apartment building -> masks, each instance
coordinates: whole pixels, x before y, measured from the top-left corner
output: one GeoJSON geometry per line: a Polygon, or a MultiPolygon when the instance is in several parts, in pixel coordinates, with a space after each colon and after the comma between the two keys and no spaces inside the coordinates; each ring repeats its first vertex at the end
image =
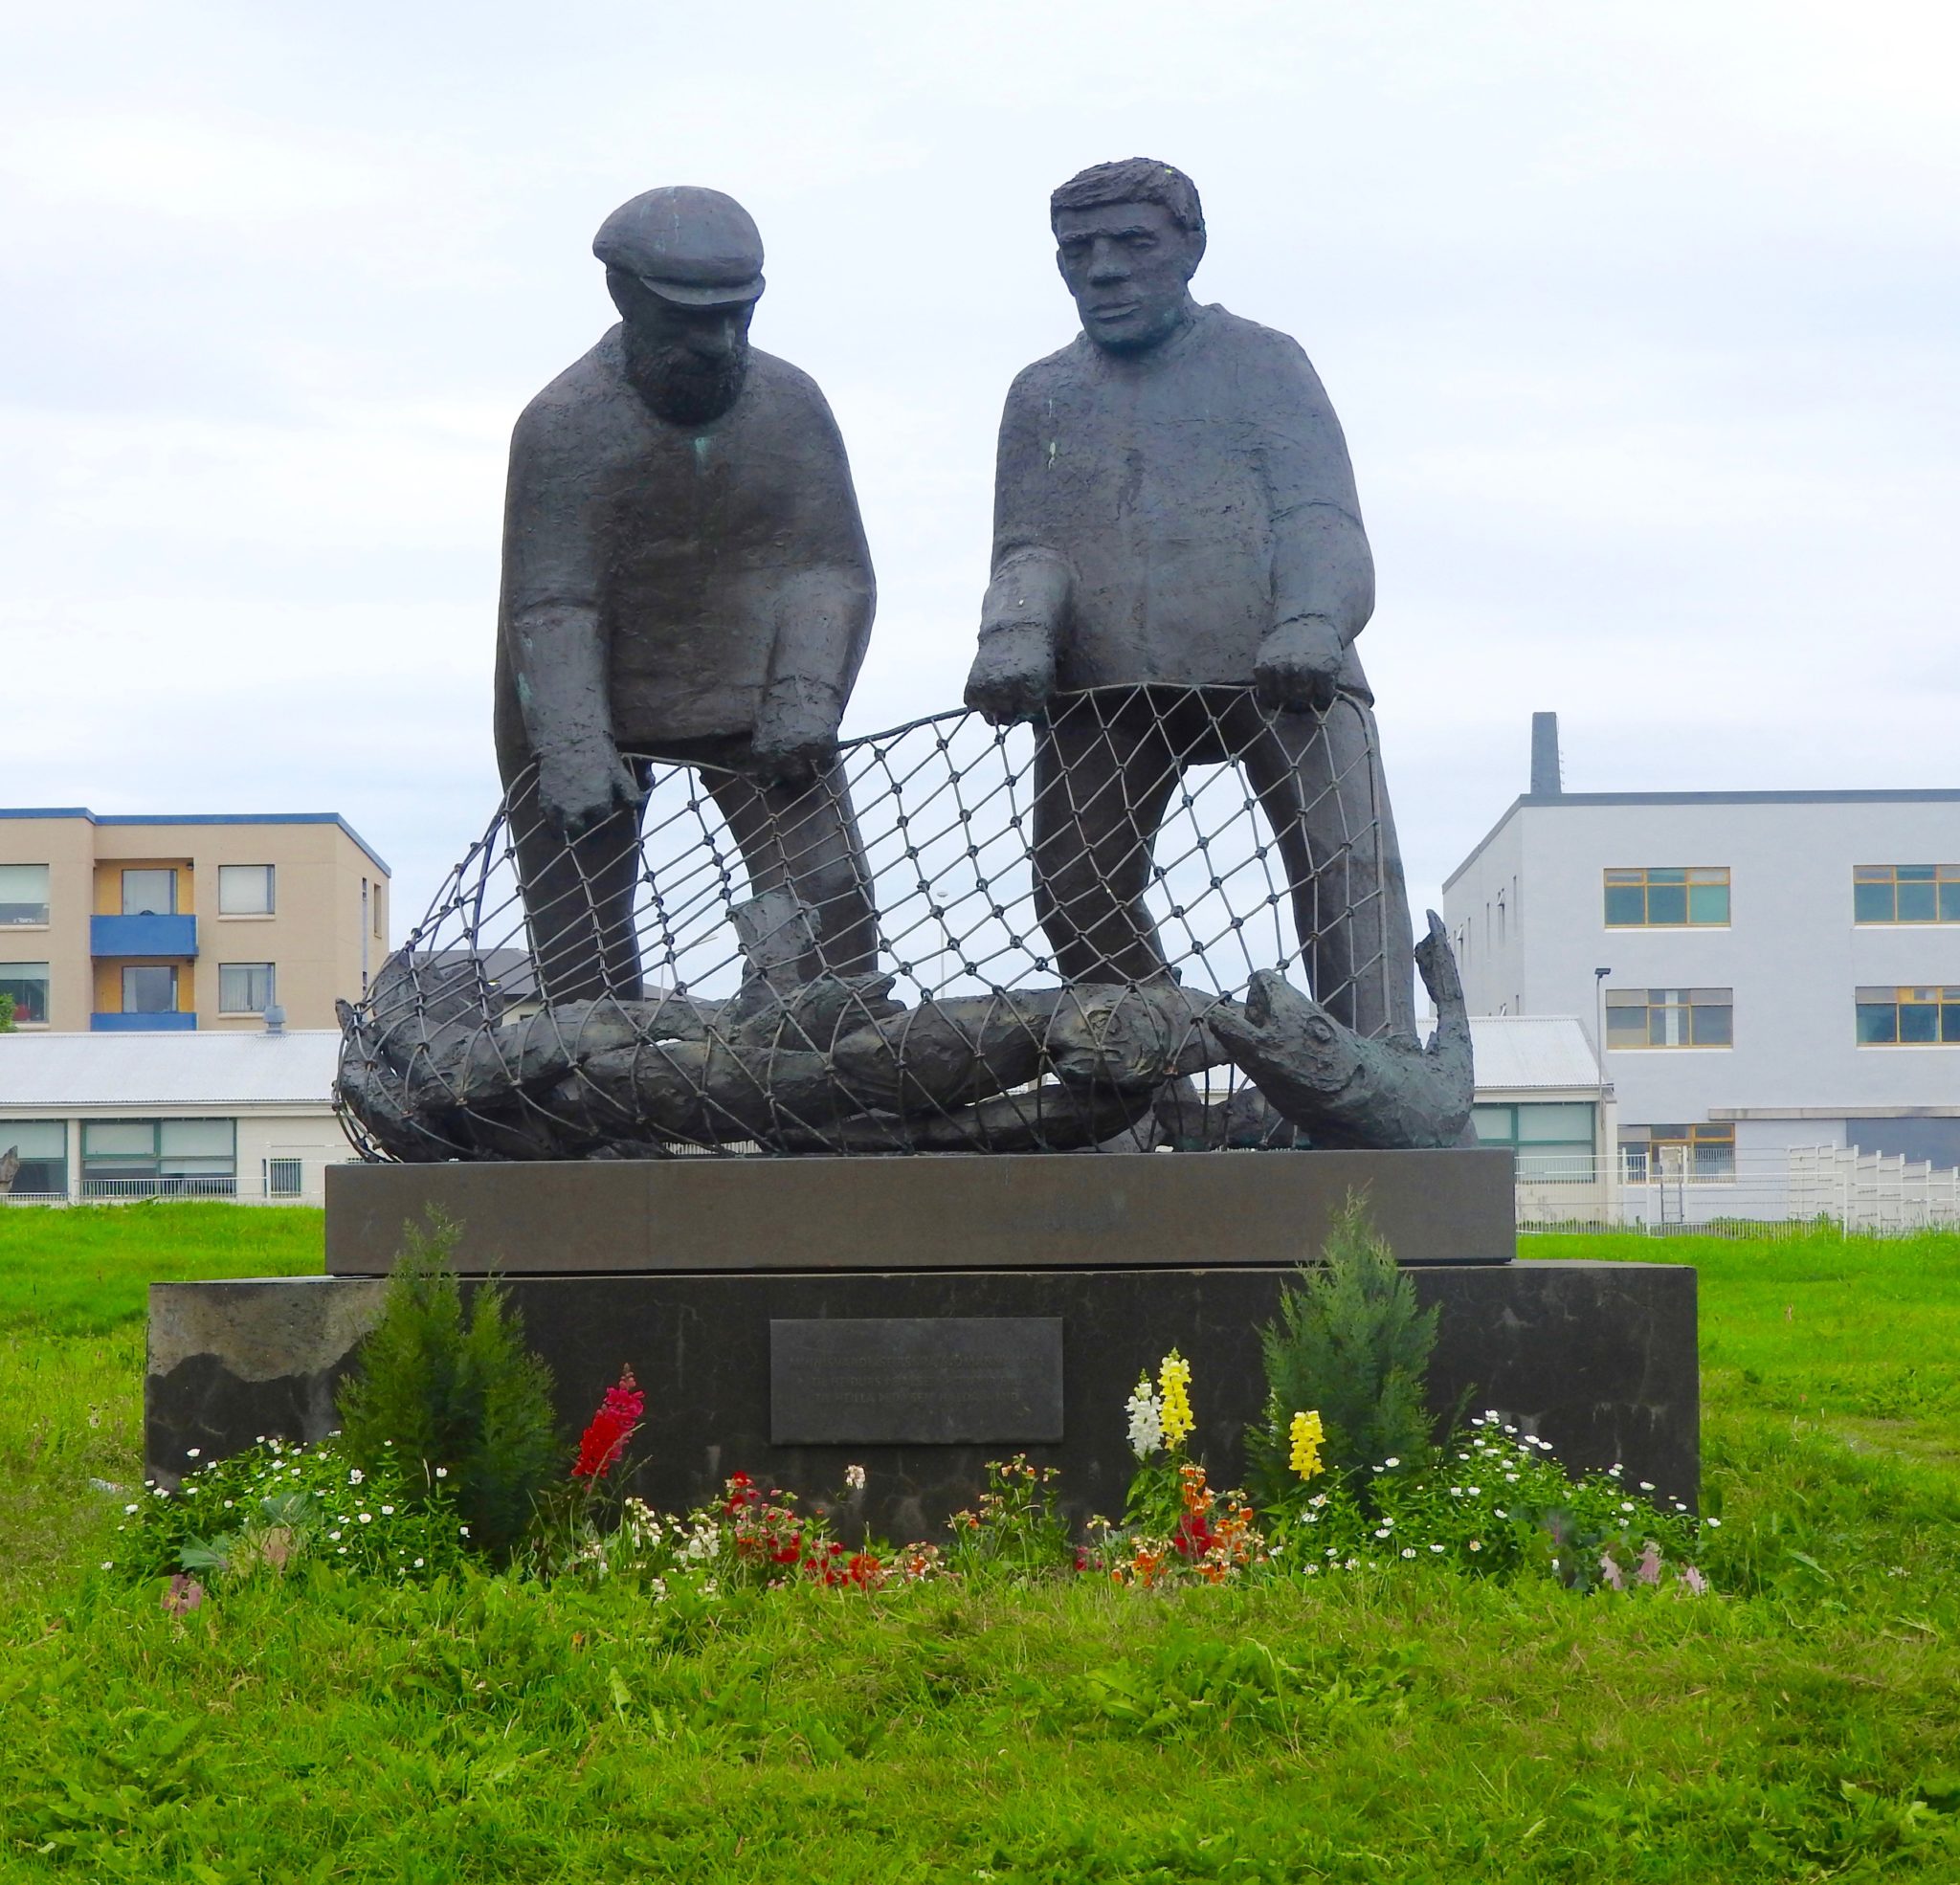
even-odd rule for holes
{"type": "Polygon", "coordinates": [[[1960,790],[1565,793],[1561,786],[1555,715],[1535,717],[1530,785],[1445,883],[1445,914],[1473,1014],[1576,1016],[1602,1049],[1624,1175],[1638,1180],[1664,1163],[1695,1179],[1722,1182],[1752,1152],[1766,1159],[1796,1147],[1846,1146],[1952,1167],[1960,1159],[1960,790]]]}
{"type": "Polygon", "coordinates": [[[263,1031],[266,1011],[278,1008],[294,1030],[334,1029],[336,998],[357,999],[388,952],[389,867],[345,821],[334,813],[267,813],[228,816],[104,815],[75,809],[0,809],[0,993],[12,996],[17,1028],[56,1031],[263,1031]]]}

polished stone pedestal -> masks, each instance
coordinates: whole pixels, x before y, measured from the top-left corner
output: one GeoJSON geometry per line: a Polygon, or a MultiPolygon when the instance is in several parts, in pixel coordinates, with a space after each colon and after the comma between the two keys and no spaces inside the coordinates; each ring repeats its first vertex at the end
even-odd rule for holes
{"type": "Polygon", "coordinates": [[[1374,1225],[1404,1263],[1508,1261],[1515,1248],[1512,1154],[1502,1148],[1437,1151],[1167,1153],[757,1159],[683,1157],[642,1162],[336,1165],[326,1168],[326,1270],[335,1275],[385,1275],[399,1249],[404,1224],[437,1209],[458,1228],[457,1263],[465,1271],[520,1274],[827,1272],[1296,1264],[1315,1252],[1350,1194],[1365,1197],[1374,1225]]]}
{"type": "MultiPolygon", "coordinates": [[[[168,1483],[194,1445],[209,1458],[270,1432],[309,1439],[330,1429],[334,1387],[379,1306],[382,1282],[354,1271],[411,1198],[440,1203],[464,1226],[464,1269],[495,1264],[557,1383],[561,1418],[574,1431],[628,1363],[648,1393],[635,1489],[669,1510],[707,1498],[736,1470],[807,1495],[835,1495],[850,1463],[869,1470],[858,1516],[890,1536],[933,1536],[984,1484],[984,1463],[1018,1451],[1059,1469],[1071,1515],[1120,1512],[1130,1468],[1123,1401],[1172,1345],[1192,1363],[1197,1450],[1224,1486],[1240,1473],[1240,1432],[1265,1395],[1258,1341],[1297,1259],[1317,1242],[1310,1207],[1330,1210],[1308,1153],[1137,1157],[1043,1160],[1018,1243],[974,1216],[992,1160],[846,1160],[697,1166],[739,1202],[745,1182],[804,1172],[857,1192],[856,1214],[775,1225],[738,1269],[729,1224],[696,1221],[697,1242],[679,1242],[669,1220],[608,1243],[579,1199],[584,1180],[643,1210],[635,1181],[671,1165],[370,1167],[335,1175],[328,1218],[337,1276],[152,1285],[146,1446],[150,1474],[168,1483]],[[977,1244],[1016,1257],[988,1266],[946,1262],[977,1244]],[[902,1205],[873,1195],[881,1171],[895,1175],[902,1205]],[[518,1173],[548,1174],[527,1206],[518,1173]],[[1243,1187],[1236,1214],[1219,1203],[1221,1186],[1243,1187]],[[935,1168],[951,1201],[929,1212],[935,1168]],[[1195,1185],[1213,1217],[1172,1192],[1195,1185]],[[368,1230],[344,1215],[359,1194],[368,1230]]],[[[1436,1409],[1495,1407],[1574,1466],[1622,1466],[1674,1497],[1697,1497],[1699,1420],[1695,1273],[1676,1265],[1463,1261],[1412,1265],[1417,1297],[1443,1309],[1430,1386],[1436,1409]]],[[[1410,1231],[1456,1166],[1428,1173],[1425,1198],[1402,1195],[1393,1160],[1490,1154],[1374,1154],[1373,1211],[1406,1256],[1436,1255],[1410,1231]]]]}

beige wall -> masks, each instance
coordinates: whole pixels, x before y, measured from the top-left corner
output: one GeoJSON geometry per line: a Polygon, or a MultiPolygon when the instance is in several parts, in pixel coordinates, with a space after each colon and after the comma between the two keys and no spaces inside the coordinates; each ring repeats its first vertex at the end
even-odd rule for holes
{"type": "Polygon", "coordinates": [[[8,925],[0,929],[0,963],[47,961],[50,965],[50,1030],[87,1031],[94,999],[88,924],[93,903],[96,827],[83,818],[56,819],[0,819],[0,863],[47,864],[50,868],[50,922],[45,926],[8,925]]]}
{"type": "Polygon", "coordinates": [[[255,1030],[264,1025],[258,1015],[219,1014],[221,965],[274,963],[277,996],[293,1030],[335,1028],[334,1000],[356,1000],[387,953],[387,877],[337,823],[200,823],[140,825],[75,818],[0,819],[0,863],[47,863],[51,868],[50,922],[46,927],[0,927],[0,961],[49,961],[51,1030],[85,1031],[98,1006],[120,1008],[120,980],[113,974],[99,977],[90,955],[88,919],[92,911],[121,913],[120,867],[172,863],[180,868],[178,912],[197,917],[199,952],[193,972],[180,977],[180,1004],[196,1009],[198,1029],[255,1030]],[[271,864],[275,871],[275,911],[270,917],[227,917],[218,911],[218,867],[229,864],[271,864]],[[381,898],[383,935],[374,935],[376,889],[381,898]],[[367,921],[363,920],[363,881],[368,887],[367,921]]]}

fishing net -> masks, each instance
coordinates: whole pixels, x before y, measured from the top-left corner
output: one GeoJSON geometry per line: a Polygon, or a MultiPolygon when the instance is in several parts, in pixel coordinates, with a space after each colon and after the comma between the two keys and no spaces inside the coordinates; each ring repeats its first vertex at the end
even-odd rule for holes
{"type": "Polygon", "coordinates": [[[1325,714],[1265,713],[1247,690],[1118,689],[1066,697],[1039,723],[997,727],[968,712],[947,713],[842,744],[835,763],[799,789],[759,784],[742,768],[632,759],[645,803],[568,842],[540,807],[536,776],[522,776],[412,934],[344,1019],[339,1105],[363,1155],[412,1161],[1294,1144],[1297,1135],[1234,1064],[1207,1022],[1260,971],[1278,971],[1362,1038],[1412,1035],[1407,919],[1369,712],[1344,696],[1325,714]]]}

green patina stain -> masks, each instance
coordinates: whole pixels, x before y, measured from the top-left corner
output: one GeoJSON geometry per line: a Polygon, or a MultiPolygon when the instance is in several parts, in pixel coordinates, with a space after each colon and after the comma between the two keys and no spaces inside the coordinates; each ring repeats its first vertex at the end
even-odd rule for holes
{"type": "Polygon", "coordinates": [[[692,442],[693,449],[698,470],[705,470],[711,440],[707,435],[696,435],[692,442]]]}

